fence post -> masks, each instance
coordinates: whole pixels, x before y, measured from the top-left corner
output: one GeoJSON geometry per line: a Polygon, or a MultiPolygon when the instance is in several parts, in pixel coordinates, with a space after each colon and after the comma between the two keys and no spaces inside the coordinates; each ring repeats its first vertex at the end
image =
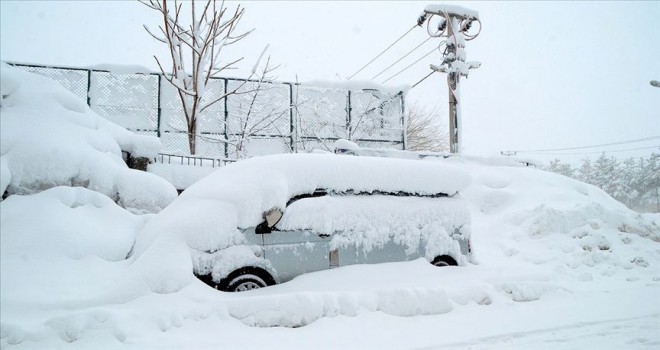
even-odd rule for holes
{"type": "Polygon", "coordinates": [[[90,106],[91,106],[90,102],[91,102],[90,98],[91,82],[91,70],[88,69],[87,72],[87,105],[90,106]]]}
{"type": "Polygon", "coordinates": [[[157,87],[157,125],[156,129],[157,133],[157,137],[161,138],[161,115],[162,111],[161,98],[162,97],[161,90],[161,74],[158,74],[157,87]]]}
{"type": "MultiPolygon", "coordinates": [[[[224,84],[224,136],[226,141],[229,141],[228,138],[228,93],[227,95],[228,87],[228,80],[223,78],[224,84]]],[[[226,142],[224,144],[224,152],[225,158],[228,158],[228,143],[226,142]]]]}
{"type": "MultiPolygon", "coordinates": [[[[297,153],[297,131],[294,137],[294,131],[296,130],[295,126],[294,115],[293,109],[298,107],[294,106],[293,87],[293,83],[288,83],[289,87],[289,99],[290,105],[289,109],[290,123],[290,145],[292,153],[297,153]]],[[[296,104],[297,106],[297,101],[296,104]]]]}
{"type": "Polygon", "coordinates": [[[352,101],[351,103],[352,97],[351,90],[348,90],[347,95],[347,127],[346,125],[348,141],[352,139],[352,128],[351,124],[352,120],[352,101]]]}
{"type": "Polygon", "coordinates": [[[405,112],[405,100],[404,95],[402,90],[399,94],[401,102],[401,119],[403,127],[402,137],[403,145],[403,150],[407,150],[407,128],[408,130],[407,120],[405,112]]]}

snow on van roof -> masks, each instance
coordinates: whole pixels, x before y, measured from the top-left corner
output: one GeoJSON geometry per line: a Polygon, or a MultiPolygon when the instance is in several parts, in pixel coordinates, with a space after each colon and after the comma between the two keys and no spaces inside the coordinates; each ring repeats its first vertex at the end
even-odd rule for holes
{"type": "Polygon", "coordinates": [[[284,208],[289,199],[300,194],[313,193],[317,188],[339,192],[404,192],[420,195],[455,194],[469,184],[470,178],[468,173],[453,165],[402,159],[392,159],[372,157],[362,157],[328,154],[286,154],[252,158],[233,164],[219,170],[198,182],[183,192],[181,199],[198,198],[223,200],[233,204],[237,210],[239,227],[247,227],[256,225],[261,221],[263,212],[275,207],[284,208]]]}

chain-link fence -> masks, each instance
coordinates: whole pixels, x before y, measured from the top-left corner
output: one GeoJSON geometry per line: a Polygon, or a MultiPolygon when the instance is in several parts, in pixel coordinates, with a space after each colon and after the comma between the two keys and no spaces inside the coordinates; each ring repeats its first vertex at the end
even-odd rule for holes
{"type": "MultiPolygon", "coordinates": [[[[221,78],[212,78],[206,88],[203,103],[217,101],[197,116],[196,155],[209,157],[240,158],[247,156],[305,151],[316,149],[329,149],[334,141],[341,138],[351,140],[364,147],[405,149],[404,104],[403,92],[394,93],[371,89],[355,90],[333,87],[324,87],[281,82],[266,82],[221,78]]],[[[95,112],[133,132],[160,137],[163,144],[163,154],[189,154],[187,124],[178,92],[161,74],[120,74],[99,70],[42,66],[10,63],[15,66],[54,79],[87,103],[95,112]]]]}

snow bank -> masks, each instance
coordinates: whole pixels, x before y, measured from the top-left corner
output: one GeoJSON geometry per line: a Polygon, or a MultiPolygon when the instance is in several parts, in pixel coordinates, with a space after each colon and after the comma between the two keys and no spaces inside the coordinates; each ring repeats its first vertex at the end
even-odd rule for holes
{"type": "Polygon", "coordinates": [[[245,293],[231,295],[232,301],[228,306],[228,314],[249,326],[266,327],[280,326],[295,327],[304,326],[324,317],[334,317],[341,316],[354,317],[365,311],[372,312],[379,311],[390,315],[402,317],[421,315],[435,315],[448,313],[458,306],[470,304],[475,305],[489,305],[496,292],[495,288],[480,285],[469,281],[459,284],[447,284],[447,276],[462,279],[464,275],[460,268],[439,269],[432,266],[424,259],[418,259],[413,261],[372,265],[353,265],[300,276],[287,283],[245,293]]]}
{"type": "Polygon", "coordinates": [[[104,194],[127,208],[140,212],[158,212],[176,197],[176,191],[171,185],[159,177],[130,170],[122,160],[121,151],[128,151],[134,156],[154,157],[161,145],[157,138],[136,135],[102,118],[58,84],[52,80],[11,67],[3,63],[1,67],[2,97],[1,108],[0,149],[2,169],[2,189],[11,194],[25,194],[34,193],[56,186],[81,186],[104,194]]]}
{"type": "Polygon", "coordinates": [[[551,266],[579,280],[625,274],[632,270],[642,269],[660,265],[660,254],[657,247],[660,235],[660,214],[641,214],[634,212],[612,198],[599,188],[560,175],[531,168],[511,167],[485,167],[477,163],[454,158],[452,162],[463,162],[466,168],[477,175],[472,186],[464,191],[462,196],[473,205],[473,222],[479,223],[472,231],[482,231],[482,235],[474,235],[473,245],[481,263],[505,262],[509,264],[551,266]],[[478,246],[493,246],[499,247],[487,252],[479,250],[478,246]]]}
{"type": "MultiPolygon", "coordinates": [[[[660,214],[636,214],[595,187],[559,175],[501,162],[462,157],[397,160],[403,170],[383,173],[377,158],[331,155],[282,155],[242,161],[219,170],[200,181],[159,214],[135,216],[100,194],[83,188],[56,187],[31,196],[11,196],[0,204],[0,309],[2,313],[0,344],[4,348],[124,348],[128,347],[227,348],[252,347],[295,348],[414,348],[461,347],[501,340],[499,348],[506,348],[522,334],[570,333],[592,323],[626,326],[625,342],[610,326],[603,337],[616,340],[615,345],[644,346],[658,343],[657,320],[660,308],[656,301],[660,285],[660,214]],[[445,186],[415,173],[424,169],[441,169],[442,174],[465,175],[472,181],[453,185],[467,202],[472,218],[472,247],[479,263],[458,267],[435,268],[422,259],[399,263],[348,266],[300,276],[287,283],[243,293],[219,293],[193,277],[192,269],[231,269],[247,256],[257,258],[248,247],[237,245],[245,241],[237,227],[261,221],[260,211],[282,203],[288,196],[322,187],[342,189],[352,179],[363,191],[396,184],[405,176],[413,183],[407,190],[414,191],[433,184],[435,192],[445,186]],[[260,215],[241,217],[239,210],[251,210],[260,215]],[[294,157],[301,157],[304,166],[292,167],[294,157]],[[338,171],[337,162],[345,162],[350,170],[338,171]],[[452,329],[451,338],[438,329],[452,329]],[[257,329],[247,327],[306,327],[257,329]],[[313,183],[308,174],[319,175],[313,183]],[[638,325],[655,328],[635,330],[638,325]],[[247,189],[255,180],[259,187],[247,189]]],[[[575,339],[556,339],[544,343],[541,338],[533,346],[575,345],[575,339]]],[[[319,199],[316,215],[323,215],[323,205],[341,204],[341,198],[319,199]]],[[[399,215],[419,215],[413,203],[399,215]]],[[[346,215],[346,226],[352,220],[348,207],[334,218],[346,215]]],[[[297,206],[305,199],[291,204],[290,210],[314,210],[297,206]]]]}
{"type": "MultiPolygon", "coordinates": [[[[13,195],[0,203],[1,227],[0,237],[2,293],[3,307],[21,302],[48,304],[80,301],[89,299],[92,295],[102,296],[117,288],[115,284],[125,268],[123,263],[132,247],[137,232],[147,220],[149,216],[137,216],[126,211],[102,194],[79,187],[55,187],[30,196],[13,195]]],[[[130,288],[125,285],[121,288],[130,288]]]]}

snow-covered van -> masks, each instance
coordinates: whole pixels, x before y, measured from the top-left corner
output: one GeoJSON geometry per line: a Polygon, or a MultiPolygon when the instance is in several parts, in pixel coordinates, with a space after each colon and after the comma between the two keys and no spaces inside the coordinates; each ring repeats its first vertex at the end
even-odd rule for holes
{"type": "Polygon", "coordinates": [[[285,282],[301,274],[354,264],[405,261],[423,257],[436,266],[465,265],[471,261],[469,212],[458,191],[469,183],[469,175],[456,166],[427,161],[327,154],[288,154],[253,158],[223,167],[185,190],[180,197],[146,225],[136,243],[135,251],[138,255],[159,240],[183,239],[188,244],[194,275],[214,288],[224,291],[242,291],[285,282]]]}

